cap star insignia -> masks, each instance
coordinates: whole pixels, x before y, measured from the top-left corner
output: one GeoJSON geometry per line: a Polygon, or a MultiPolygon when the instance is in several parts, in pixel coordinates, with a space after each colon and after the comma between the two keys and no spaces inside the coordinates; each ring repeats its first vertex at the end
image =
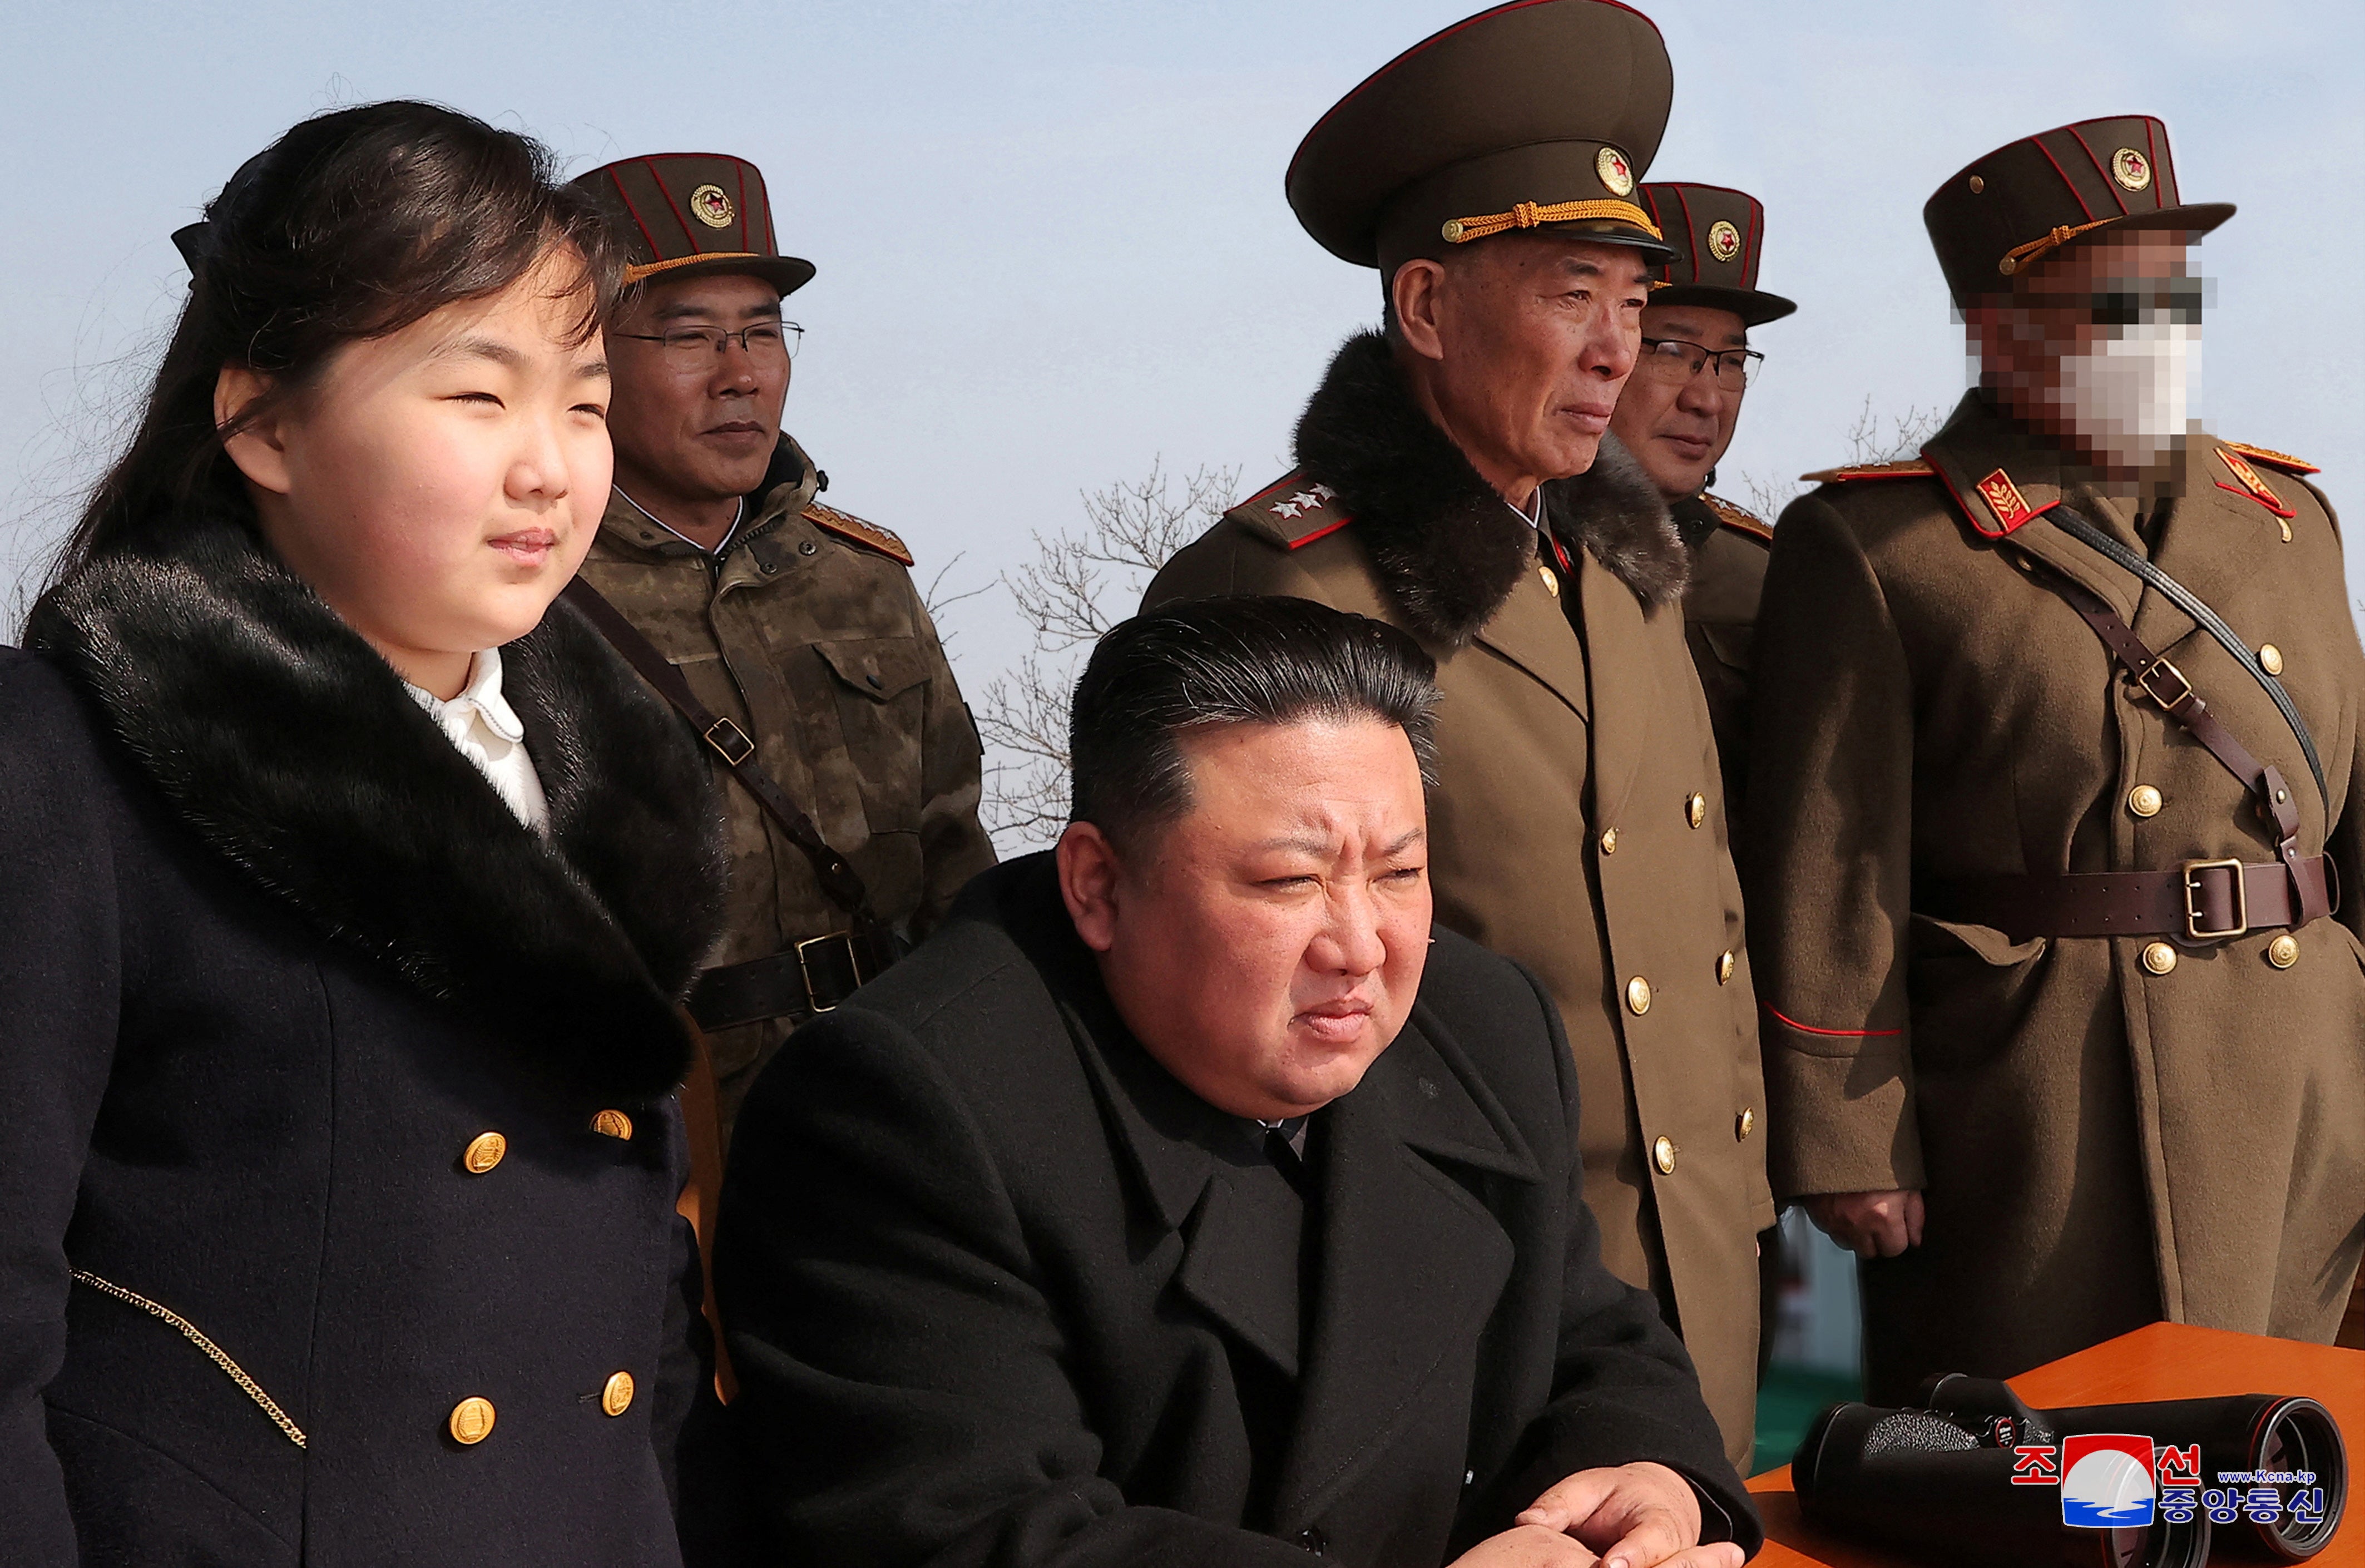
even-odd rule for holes
{"type": "Polygon", "coordinates": [[[1630,164],[1622,152],[1615,147],[1604,146],[1597,152],[1596,161],[1597,174],[1603,185],[1614,195],[1622,197],[1631,195],[1634,184],[1630,164]]]}
{"type": "Polygon", "coordinates": [[[735,218],[735,210],[728,196],[717,185],[706,184],[696,188],[688,198],[688,206],[692,215],[708,227],[719,230],[729,227],[735,218]]]}

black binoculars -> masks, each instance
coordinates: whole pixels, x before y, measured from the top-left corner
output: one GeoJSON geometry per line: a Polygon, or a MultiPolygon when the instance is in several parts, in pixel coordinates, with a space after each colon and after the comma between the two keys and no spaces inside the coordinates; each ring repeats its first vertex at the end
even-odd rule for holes
{"type": "Polygon", "coordinates": [[[2286,1563],[2314,1557],[2337,1531],[2346,1500],[2346,1447],[2331,1414],[2314,1399],[2270,1394],[2034,1410],[2001,1382],[1948,1374],[1926,1381],[1910,1408],[1839,1404],[1817,1417],[1793,1460],[1792,1480],[1803,1516],[1821,1527],[1935,1563],[2073,1568],[2202,1568],[2214,1540],[2224,1557],[2286,1563]]]}

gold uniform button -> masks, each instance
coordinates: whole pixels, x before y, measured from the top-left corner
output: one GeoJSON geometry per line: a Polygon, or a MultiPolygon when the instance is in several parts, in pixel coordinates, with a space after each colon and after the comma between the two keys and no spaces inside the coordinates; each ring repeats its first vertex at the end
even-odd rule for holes
{"type": "Polygon", "coordinates": [[[2262,644],[2258,651],[2258,656],[2261,666],[2269,675],[2281,676],[2284,667],[2283,655],[2276,645],[2271,644],[2262,644]]]}
{"type": "Polygon", "coordinates": [[[622,1417],[630,1407],[635,1394],[635,1382],[628,1372],[619,1370],[605,1382],[600,1398],[600,1407],[609,1417],[622,1417]]]}
{"type": "Polygon", "coordinates": [[[489,1401],[479,1396],[469,1396],[454,1406],[447,1420],[448,1429],[454,1439],[464,1446],[472,1446],[481,1442],[491,1433],[496,1422],[496,1410],[489,1401]]]}
{"type": "Polygon", "coordinates": [[[2159,790],[2148,784],[2139,784],[2130,790],[2126,799],[2127,808],[2134,816],[2146,819],[2157,815],[2164,804],[2164,799],[2159,790]]]}
{"type": "Polygon", "coordinates": [[[1598,843],[1600,851],[1604,856],[1616,853],[1619,839],[1618,831],[1613,827],[1603,830],[1599,836],[1598,843]]]}
{"type": "Polygon", "coordinates": [[[1555,598],[1559,596],[1560,589],[1558,578],[1549,566],[1539,564],[1538,569],[1541,581],[1549,592],[1555,598]]]}
{"type": "Polygon", "coordinates": [[[464,1151],[462,1164],[465,1170],[471,1175],[484,1175],[499,1164],[505,1156],[507,1145],[505,1136],[496,1131],[486,1131],[471,1140],[464,1151]]]}
{"type": "Polygon", "coordinates": [[[1671,1138],[1663,1135],[1655,1139],[1653,1146],[1653,1161],[1662,1174],[1672,1174],[1676,1166],[1677,1149],[1671,1138]]]}
{"type": "Polygon", "coordinates": [[[2266,950],[2267,961],[2279,969],[2288,969],[2294,966],[2299,956],[2299,946],[2294,936],[2288,933],[2276,935],[2266,950]]]}
{"type": "Polygon", "coordinates": [[[1646,979],[1638,975],[1631,979],[1626,987],[1626,1000],[1631,1011],[1637,1015],[1644,1014],[1649,1011],[1652,1001],[1652,989],[1646,979]]]}
{"type": "Polygon", "coordinates": [[[1721,986],[1729,983],[1736,970],[1736,959],[1733,951],[1726,950],[1721,954],[1716,965],[1716,976],[1718,983],[1721,986]]]}
{"type": "Polygon", "coordinates": [[[2153,942],[2143,948],[2140,957],[2142,967],[2155,976],[2165,976],[2176,969],[2179,959],[2175,947],[2165,942],[2153,942]]]}
{"type": "Polygon", "coordinates": [[[608,1109],[599,1112],[592,1119],[590,1125],[592,1130],[607,1137],[628,1141],[632,1138],[633,1129],[631,1118],[620,1110],[608,1109]]]}
{"type": "Polygon", "coordinates": [[[1746,1140],[1754,1131],[1755,1119],[1753,1108],[1744,1108],[1739,1114],[1736,1125],[1736,1137],[1740,1140],[1746,1140]]]}
{"type": "Polygon", "coordinates": [[[1687,797],[1685,808],[1687,823],[1692,829],[1698,829],[1704,825],[1707,814],[1707,804],[1704,795],[1694,791],[1687,797]]]}

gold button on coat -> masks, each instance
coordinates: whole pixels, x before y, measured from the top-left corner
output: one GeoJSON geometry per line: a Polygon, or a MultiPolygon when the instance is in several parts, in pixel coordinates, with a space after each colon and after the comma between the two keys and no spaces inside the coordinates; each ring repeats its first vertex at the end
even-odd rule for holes
{"type": "Polygon", "coordinates": [[[2257,652],[2261,667],[2270,675],[2280,676],[2284,666],[2283,655],[2276,645],[2271,644],[2262,644],[2257,652]]]}
{"type": "Polygon", "coordinates": [[[1630,980],[1626,988],[1626,999],[1631,1011],[1637,1015],[1647,1014],[1652,1003],[1652,989],[1646,979],[1638,975],[1630,980]]]}
{"type": "Polygon", "coordinates": [[[1707,804],[1704,795],[1694,791],[1687,797],[1685,807],[1687,820],[1689,826],[1695,829],[1700,828],[1705,823],[1707,813],[1707,804]]]}
{"type": "Polygon", "coordinates": [[[501,1162],[506,1153],[506,1137],[498,1131],[486,1131],[471,1140],[465,1149],[462,1159],[463,1167],[469,1174],[481,1175],[491,1170],[501,1162]]]}
{"type": "Polygon", "coordinates": [[[1716,975],[1719,985],[1729,983],[1736,970],[1736,958],[1732,951],[1727,950],[1721,954],[1716,965],[1716,975]]]}
{"type": "Polygon", "coordinates": [[[2156,815],[2162,808],[2164,801],[2160,790],[2147,784],[2139,784],[2130,790],[2126,799],[2127,807],[2131,813],[2139,818],[2149,818],[2156,815]]]}
{"type": "Polygon", "coordinates": [[[634,1380],[627,1371],[618,1371],[607,1380],[600,1395],[600,1406],[603,1412],[611,1417],[621,1417],[629,1409],[635,1393],[634,1380]]]}
{"type": "Polygon", "coordinates": [[[1541,581],[1551,594],[1556,598],[1560,591],[1558,579],[1550,567],[1540,564],[1538,569],[1541,581]]]}
{"type": "Polygon", "coordinates": [[[593,1131],[621,1140],[631,1140],[633,1129],[632,1120],[627,1114],[618,1110],[607,1109],[600,1112],[593,1117],[590,1125],[593,1131]]]}
{"type": "Polygon", "coordinates": [[[465,1446],[472,1446],[484,1440],[491,1433],[496,1422],[496,1413],[491,1402],[479,1396],[470,1396],[460,1401],[451,1411],[447,1423],[448,1429],[454,1440],[465,1446]]]}
{"type": "Polygon", "coordinates": [[[1619,838],[1618,831],[1613,827],[1603,830],[1599,836],[1598,842],[1600,852],[1605,855],[1614,854],[1618,846],[1619,838]]]}
{"type": "Polygon", "coordinates": [[[1755,1121],[1754,1108],[1744,1108],[1739,1114],[1736,1125],[1736,1138],[1744,1140],[1750,1137],[1754,1130],[1755,1121]]]}
{"type": "Polygon", "coordinates": [[[1653,1144],[1653,1159],[1657,1169],[1664,1174],[1672,1174],[1676,1166],[1676,1148],[1670,1137],[1663,1135],[1656,1138],[1653,1144]]]}
{"type": "Polygon", "coordinates": [[[2144,969],[2152,974],[2163,976],[2172,971],[2180,961],[2175,947],[2165,942],[2153,942],[2142,948],[2140,961],[2144,969]]]}
{"type": "Polygon", "coordinates": [[[2266,951],[2268,961],[2278,969],[2287,969],[2294,966],[2299,956],[2299,946],[2294,936],[2288,933],[2283,933],[2272,939],[2266,951]]]}

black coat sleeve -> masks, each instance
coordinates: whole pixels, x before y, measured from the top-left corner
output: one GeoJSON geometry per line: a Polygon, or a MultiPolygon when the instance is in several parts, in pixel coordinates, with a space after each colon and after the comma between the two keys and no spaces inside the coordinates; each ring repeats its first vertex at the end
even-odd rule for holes
{"type": "Polygon", "coordinates": [[[122,981],[117,883],[105,810],[111,793],[72,694],[58,675],[29,655],[0,648],[0,1103],[7,1107],[8,1131],[0,1141],[0,1538],[10,1563],[71,1568],[80,1559],[60,1467],[47,1439],[43,1391],[62,1366],[70,1276],[63,1243],[114,1052],[122,981]]]}
{"type": "Polygon", "coordinates": [[[1743,1484],[1726,1458],[1720,1431],[1705,1405],[1688,1353],[1661,1316],[1654,1296],[1618,1279],[1601,1263],[1599,1228],[1583,1196],[1584,1173],[1576,1154],[1580,1108],[1576,1070],[1556,1007],[1531,975],[1521,969],[1547,1021],[1565,1127],[1568,1227],[1552,1400],[1530,1428],[1501,1497],[1513,1514],[1560,1480],[1584,1470],[1647,1461],[1665,1464],[1686,1477],[1701,1500],[1704,1540],[1733,1540],[1753,1555],[1764,1540],[1762,1526],[1743,1484]]]}
{"type": "Polygon", "coordinates": [[[858,1568],[1304,1568],[1306,1553],[1276,1540],[1163,1509],[1132,1506],[1098,1470],[1102,1450],[1070,1378],[1059,1316],[1037,1282],[1019,1218],[975,1124],[938,1065],[902,1025],[850,1005],[798,1032],[760,1081],[737,1124],[721,1213],[716,1282],[740,1392],[731,1412],[745,1435],[752,1493],[780,1561],[858,1568]]]}

